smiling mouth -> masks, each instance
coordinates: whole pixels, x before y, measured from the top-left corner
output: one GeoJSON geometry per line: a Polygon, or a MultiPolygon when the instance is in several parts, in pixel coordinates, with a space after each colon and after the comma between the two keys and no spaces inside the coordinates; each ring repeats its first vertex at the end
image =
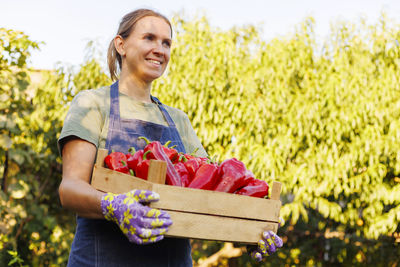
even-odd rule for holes
{"type": "Polygon", "coordinates": [[[161,65],[162,63],[160,61],[149,59],[146,60],[149,62],[157,65],[161,65]]]}

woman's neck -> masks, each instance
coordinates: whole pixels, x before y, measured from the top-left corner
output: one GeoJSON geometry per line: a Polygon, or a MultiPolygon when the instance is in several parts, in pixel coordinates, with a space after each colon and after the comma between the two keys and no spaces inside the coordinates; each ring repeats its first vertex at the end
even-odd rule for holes
{"type": "Polygon", "coordinates": [[[120,76],[119,83],[119,91],[127,95],[133,99],[136,100],[143,102],[151,103],[152,102],[150,96],[151,87],[151,83],[147,83],[142,81],[140,81],[133,76],[131,75],[124,75],[122,71],[120,76]]]}

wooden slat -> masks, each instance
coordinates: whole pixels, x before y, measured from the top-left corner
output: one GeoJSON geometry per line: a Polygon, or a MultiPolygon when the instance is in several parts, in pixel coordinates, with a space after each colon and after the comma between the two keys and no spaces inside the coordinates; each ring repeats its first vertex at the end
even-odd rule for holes
{"type": "Polygon", "coordinates": [[[254,219],[275,222],[279,222],[279,212],[281,205],[280,200],[272,200],[212,191],[156,184],[125,174],[109,170],[109,169],[95,166],[93,177],[92,186],[99,190],[115,193],[124,193],[134,189],[139,189],[152,190],[160,194],[160,201],[152,203],[150,206],[156,208],[196,213],[210,214],[242,218],[254,219]]]}
{"type": "Polygon", "coordinates": [[[108,150],[104,149],[98,149],[97,152],[96,161],[96,165],[102,167],[104,167],[105,163],[104,165],[104,160],[105,158],[108,154],[108,150]]]}
{"type": "Polygon", "coordinates": [[[188,238],[212,240],[243,243],[254,244],[260,240],[262,232],[269,230],[276,232],[278,228],[278,224],[268,222],[225,217],[180,212],[172,211],[167,211],[170,215],[173,222],[166,235],[172,237],[184,237],[188,238]]]}
{"type": "Polygon", "coordinates": [[[154,160],[150,160],[149,170],[148,173],[148,177],[147,181],[152,182],[158,184],[165,184],[166,176],[167,166],[165,161],[154,160]]]}
{"type": "Polygon", "coordinates": [[[160,201],[152,203],[151,206],[157,208],[188,212],[210,214],[225,216],[263,220],[275,222],[279,222],[279,211],[282,203],[278,200],[272,200],[252,197],[212,191],[164,185],[160,185],[156,184],[153,188],[154,191],[160,194],[160,201]]]}
{"type": "Polygon", "coordinates": [[[152,190],[153,184],[142,179],[118,172],[102,167],[95,165],[94,167],[91,184],[95,189],[105,192],[109,192],[118,194],[123,193],[129,192],[131,190],[135,189],[152,190]]]}
{"type": "Polygon", "coordinates": [[[279,182],[274,181],[272,184],[271,192],[270,197],[270,199],[275,200],[279,200],[280,198],[280,196],[282,184],[279,182]]]}

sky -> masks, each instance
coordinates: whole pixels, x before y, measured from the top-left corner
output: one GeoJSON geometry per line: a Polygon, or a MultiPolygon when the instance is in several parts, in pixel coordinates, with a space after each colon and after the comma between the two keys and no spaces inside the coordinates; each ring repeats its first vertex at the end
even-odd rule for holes
{"type": "Polygon", "coordinates": [[[273,38],[290,34],[306,17],[311,16],[316,20],[315,31],[318,38],[323,38],[328,35],[331,23],[340,20],[356,22],[362,17],[366,18],[368,23],[376,23],[384,10],[389,17],[399,24],[400,0],[273,0],[206,0],[196,1],[174,0],[107,0],[0,0],[0,28],[4,28],[22,31],[29,36],[31,40],[42,42],[40,51],[33,52],[29,65],[36,69],[53,69],[58,64],[65,66],[77,66],[84,62],[85,48],[89,41],[95,41],[105,63],[107,47],[110,41],[116,33],[121,18],[127,13],[138,8],[152,8],[170,18],[176,13],[180,13],[189,20],[198,16],[205,15],[213,27],[226,30],[234,26],[255,25],[262,30],[262,36],[267,41],[273,38]]]}

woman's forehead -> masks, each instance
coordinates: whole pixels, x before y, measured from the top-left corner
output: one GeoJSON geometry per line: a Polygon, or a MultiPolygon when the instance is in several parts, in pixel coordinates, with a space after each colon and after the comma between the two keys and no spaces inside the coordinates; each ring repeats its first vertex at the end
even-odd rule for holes
{"type": "Polygon", "coordinates": [[[169,24],[162,18],[154,16],[147,16],[137,21],[133,31],[139,34],[146,33],[152,33],[161,35],[165,35],[166,38],[171,38],[171,28],[169,24]]]}

